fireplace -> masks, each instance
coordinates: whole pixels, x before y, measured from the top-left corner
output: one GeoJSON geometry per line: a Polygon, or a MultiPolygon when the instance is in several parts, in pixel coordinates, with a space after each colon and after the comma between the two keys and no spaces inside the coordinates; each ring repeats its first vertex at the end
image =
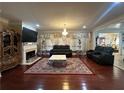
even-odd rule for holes
{"type": "Polygon", "coordinates": [[[35,57],[35,50],[27,52],[26,53],[26,60],[28,60],[33,57],[35,57]]]}
{"type": "Polygon", "coordinates": [[[22,51],[23,49],[22,53],[22,57],[23,57],[22,61],[22,65],[30,65],[34,63],[42,57],[39,57],[35,54],[37,54],[37,43],[22,43],[22,51]]]}

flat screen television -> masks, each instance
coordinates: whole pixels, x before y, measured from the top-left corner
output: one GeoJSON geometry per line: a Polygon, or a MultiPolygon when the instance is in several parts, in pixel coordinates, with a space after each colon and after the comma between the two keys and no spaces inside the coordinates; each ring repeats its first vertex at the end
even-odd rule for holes
{"type": "Polygon", "coordinates": [[[23,27],[22,34],[22,42],[37,42],[37,32],[27,28],[23,27]]]}

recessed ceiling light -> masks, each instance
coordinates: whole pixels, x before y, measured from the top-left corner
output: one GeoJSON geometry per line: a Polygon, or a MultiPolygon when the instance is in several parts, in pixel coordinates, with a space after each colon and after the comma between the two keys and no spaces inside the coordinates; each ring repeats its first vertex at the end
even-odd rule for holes
{"type": "Polygon", "coordinates": [[[120,28],[121,24],[122,23],[118,23],[114,26],[117,28],[120,28]]]}
{"type": "Polygon", "coordinates": [[[40,25],[38,24],[36,24],[36,27],[40,27],[40,25]]]}
{"type": "Polygon", "coordinates": [[[83,29],[86,29],[86,26],[84,24],[83,29]]]}

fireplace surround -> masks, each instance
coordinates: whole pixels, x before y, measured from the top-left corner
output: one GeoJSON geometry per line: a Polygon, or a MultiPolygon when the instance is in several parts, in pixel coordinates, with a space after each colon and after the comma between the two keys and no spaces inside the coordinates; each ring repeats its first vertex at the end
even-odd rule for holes
{"type": "Polygon", "coordinates": [[[22,46],[22,50],[23,50],[22,54],[23,60],[22,65],[28,65],[32,64],[41,58],[39,56],[38,58],[36,54],[37,52],[37,43],[23,43],[22,46]],[[31,59],[31,60],[30,61],[30,59],[31,59]]]}

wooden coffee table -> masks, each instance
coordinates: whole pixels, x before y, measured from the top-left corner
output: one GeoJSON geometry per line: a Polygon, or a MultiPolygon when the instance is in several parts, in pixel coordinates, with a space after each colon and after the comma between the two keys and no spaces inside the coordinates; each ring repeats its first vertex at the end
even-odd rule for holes
{"type": "Polygon", "coordinates": [[[67,63],[66,59],[67,61],[66,55],[52,55],[49,59],[49,60],[48,64],[52,65],[54,67],[66,67],[67,63]]]}

